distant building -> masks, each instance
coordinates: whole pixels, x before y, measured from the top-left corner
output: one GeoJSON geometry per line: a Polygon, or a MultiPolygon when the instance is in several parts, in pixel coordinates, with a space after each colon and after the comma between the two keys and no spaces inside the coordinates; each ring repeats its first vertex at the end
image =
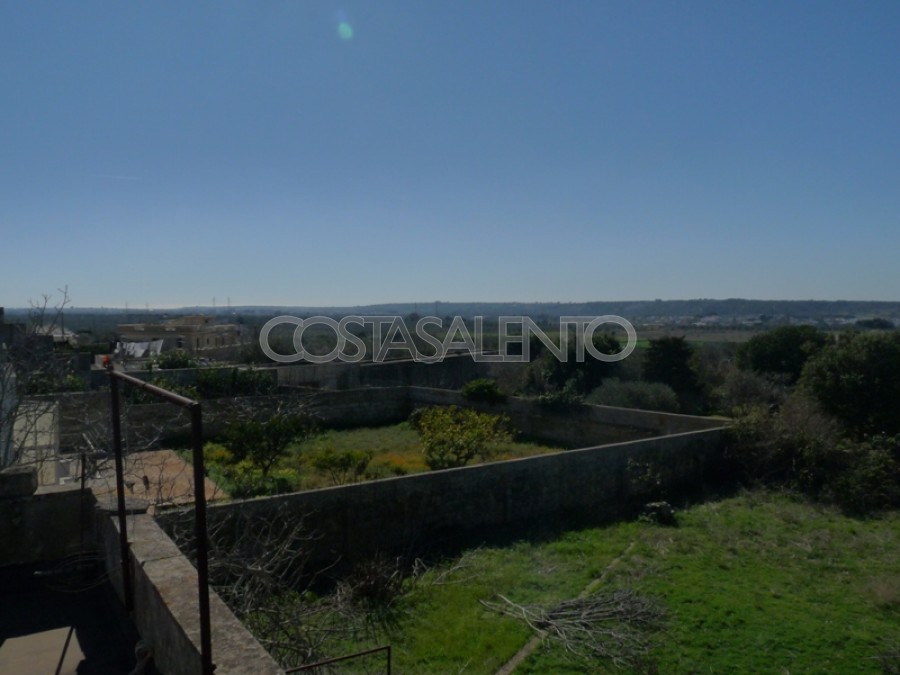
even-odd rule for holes
{"type": "Polygon", "coordinates": [[[206,351],[241,345],[241,327],[235,324],[214,324],[212,317],[201,315],[193,315],[174,318],[164,322],[153,324],[149,323],[121,324],[117,327],[121,342],[149,343],[160,340],[164,341],[162,350],[182,349],[195,354],[206,351]]]}

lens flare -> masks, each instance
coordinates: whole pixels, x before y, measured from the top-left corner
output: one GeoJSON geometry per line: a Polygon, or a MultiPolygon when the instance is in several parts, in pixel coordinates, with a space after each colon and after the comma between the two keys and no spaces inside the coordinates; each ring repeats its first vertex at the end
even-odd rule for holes
{"type": "Polygon", "coordinates": [[[337,31],[339,36],[344,40],[348,40],[352,39],[353,35],[353,30],[351,26],[348,22],[344,21],[339,24],[337,31]]]}

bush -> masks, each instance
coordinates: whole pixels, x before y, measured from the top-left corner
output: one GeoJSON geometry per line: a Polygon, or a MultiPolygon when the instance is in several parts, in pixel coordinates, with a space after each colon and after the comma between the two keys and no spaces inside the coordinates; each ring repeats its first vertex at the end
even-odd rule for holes
{"type": "Polygon", "coordinates": [[[315,423],[310,417],[301,415],[276,415],[263,422],[252,420],[234,423],[227,428],[225,436],[227,445],[238,461],[249,461],[251,465],[259,469],[264,478],[286,453],[288,448],[292,443],[312,437],[317,431],[315,423]]]}
{"type": "Polygon", "coordinates": [[[574,379],[568,382],[561,390],[547,392],[540,395],[537,400],[540,406],[549,410],[557,412],[564,412],[579,408],[583,405],[584,401],[583,396],[578,393],[578,387],[574,379]]]}
{"type": "MultiPolygon", "coordinates": [[[[169,376],[161,375],[152,375],[146,379],[146,382],[169,391],[191,399],[197,399],[199,396],[197,389],[191,386],[183,384],[169,376]]],[[[126,399],[129,403],[138,405],[142,404],[159,403],[163,400],[155,395],[134,386],[129,386],[125,388],[125,395],[126,399]]]]}
{"type": "Polygon", "coordinates": [[[731,415],[737,410],[751,406],[767,406],[776,404],[784,397],[784,386],[775,383],[758,373],[733,368],[725,374],[722,382],[714,391],[713,395],[714,403],[718,410],[727,415],[731,415]]]}
{"type": "MultiPolygon", "coordinates": [[[[576,339],[570,335],[567,344],[566,361],[559,360],[550,352],[542,349],[532,350],[532,358],[539,354],[527,367],[523,392],[527,394],[551,394],[562,390],[567,387],[572,387],[578,395],[582,395],[601,385],[605,378],[619,371],[619,363],[597,360],[585,350],[583,362],[578,361],[576,339]]],[[[616,337],[610,334],[593,335],[593,347],[600,353],[611,355],[620,353],[623,349],[616,337]]]]}
{"type": "Polygon", "coordinates": [[[500,391],[496,381],[485,378],[479,378],[466,383],[461,390],[463,397],[469,401],[493,404],[503,403],[507,397],[500,391]]]}
{"type": "Polygon", "coordinates": [[[60,375],[43,371],[37,371],[27,374],[20,385],[21,392],[26,395],[37,395],[70,392],[86,391],[88,387],[88,381],[72,372],[60,375]]]}
{"type": "Polygon", "coordinates": [[[787,399],[782,409],[776,412],[762,407],[749,408],[735,418],[728,454],[744,471],[745,478],[796,489],[811,497],[836,504],[848,512],[861,514],[900,506],[900,436],[879,435],[861,440],[840,437],[838,423],[820,412],[815,403],[796,395],[787,399]]]}
{"type": "Polygon", "coordinates": [[[840,341],[825,348],[807,363],[800,378],[800,385],[818,401],[824,410],[838,418],[858,438],[883,434],[900,434],[900,415],[897,410],[900,399],[900,332],[885,333],[850,333],[842,335],[840,341]]]}
{"type": "Polygon", "coordinates": [[[678,396],[672,388],[662,383],[656,382],[623,382],[616,378],[609,378],[587,397],[587,402],[593,404],[669,412],[678,412],[679,408],[678,396]]]}
{"type": "Polygon", "coordinates": [[[310,456],[309,461],[314,468],[328,475],[333,485],[342,485],[362,480],[365,476],[369,465],[374,455],[372,451],[351,450],[338,452],[330,446],[317,451],[310,456]]]}
{"type": "Polygon", "coordinates": [[[443,469],[463,466],[477,456],[485,460],[490,458],[495,445],[512,440],[512,436],[508,429],[508,419],[504,416],[481,413],[473,410],[450,406],[425,409],[418,417],[418,430],[421,436],[426,462],[431,469],[443,469]]]}
{"type": "Polygon", "coordinates": [[[815,495],[827,479],[839,436],[837,424],[821,412],[815,402],[801,396],[794,395],[788,398],[779,411],[767,406],[754,406],[737,410],[731,430],[727,454],[739,467],[745,479],[787,485],[815,495]]]}
{"type": "Polygon", "coordinates": [[[189,354],[183,350],[175,350],[163,353],[153,362],[158,369],[171,369],[192,368],[197,366],[197,361],[189,354]]]}
{"type": "Polygon", "coordinates": [[[229,397],[265,395],[273,392],[277,387],[276,383],[267,371],[251,369],[225,368],[214,368],[197,371],[197,389],[201,397],[205,399],[229,397]]]}
{"type": "Polygon", "coordinates": [[[829,341],[828,335],[811,326],[783,326],[768,332],[756,335],[739,347],[737,361],[740,368],[758,373],[779,376],[789,385],[796,383],[807,361],[825,347],[829,341]]]}
{"type": "Polygon", "coordinates": [[[877,436],[862,442],[848,442],[842,445],[844,464],[843,470],[830,487],[830,495],[842,508],[853,513],[863,514],[875,511],[900,507],[900,436],[877,436]]]}

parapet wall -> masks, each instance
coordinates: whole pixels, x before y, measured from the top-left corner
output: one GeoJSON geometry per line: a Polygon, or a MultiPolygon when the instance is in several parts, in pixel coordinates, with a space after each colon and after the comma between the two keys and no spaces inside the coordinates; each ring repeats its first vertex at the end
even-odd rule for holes
{"type": "MultiPolygon", "coordinates": [[[[135,514],[128,517],[131,571],[134,594],[133,622],[142,638],[153,650],[155,663],[160,672],[170,675],[196,675],[201,672],[200,643],[200,625],[198,609],[197,571],[169,537],[149,515],[135,514]]],[[[240,622],[214,591],[210,588],[210,619],[213,661],[217,675],[276,675],[283,672],[272,658],[240,622]]],[[[100,526],[110,579],[120,598],[124,601],[117,521],[112,517],[101,518],[100,526]]]]}
{"type": "Polygon", "coordinates": [[[0,567],[52,561],[56,561],[83,550],[86,544],[93,541],[94,535],[92,514],[94,502],[90,495],[84,495],[76,485],[56,488],[41,488],[37,493],[5,498],[0,498],[0,567]]]}

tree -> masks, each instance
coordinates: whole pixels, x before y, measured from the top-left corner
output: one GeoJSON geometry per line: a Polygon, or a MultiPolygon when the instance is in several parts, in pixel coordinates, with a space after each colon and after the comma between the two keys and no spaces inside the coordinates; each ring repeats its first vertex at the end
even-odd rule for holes
{"type": "Polygon", "coordinates": [[[691,365],[694,352],[684,337],[666,336],[651,341],[645,355],[642,369],[643,379],[652,382],[660,382],[671,387],[678,395],[683,407],[689,409],[697,407],[701,396],[701,388],[696,374],[691,365]]]}
{"type": "Polygon", "coordinates": [[[262,472],[264,479],[281,458],[285,456],[289,446],[296,441],[309,439],[316,432],[316,425],[310,417],[302,415],[277,414],[264,421],[251,420],[238,422],[229,426],[226,431],[226,445],[238,461],[247,459],[262,472]]]}
{"type": "Polygon", "coordinates": [[[415,423],[421,436],[426,462],[431,469],[443,469],[463,466],[476,457],[488,458],[494,445],[511,440],[511,435],[508,429],[508,420],[505,416],[493,415],[455,406],[428,408],[416,416],[415,423]]]}
{"type": "Polygon", "coordinates": [[[333,485],[344,485],[362,480],[375,453],[370,450],[354,450],[338,451],[332,447],[326,447],[312,454],[309,461],[315,469],[327,473],[333,485]]]}
{"type": "Polygon", "coordinates": [[[748,370],[761,374],[775,375],[784,378],[785,384],[792,385],[796,383],[807,361],[825,347],[829,342],[829,336],[812,326],[784,326],[754,336],[739,348],[737,356],[738,366],[743,370],[748,370]]]}
{"type": "MultiPolygon", "coordinates": [[[[21,463],[26,455],[33,455],[37,448],[31,447],[39,426],[47,415],[55,415],[57,402],[50,397],[34,398],[33,395],[83,390],[85,382],[72,372],[70,356],[57,355],[54,348],[54,334],[65,336],[63,313],[69,302],[67,288],[59,289],[62,296],[58,302],[53,302],[52,296],[44,294],[40,302],[32,303],[27,324],[5,324],[0,316],[0,469],[16,463],[21,463]]],[[[38,464],[44,460],[31,456],[26,460],[38,464]]]]}
{"type": "MultiPolygon", "coordinates": [[[[531,356],[539,355],[528,370],[525,389],[532,393],[542,394],[562,390],[567,387],[580,396],[600,386],[605,378],[616,372],[618,362],[608,362],[597,359],[585,350],[583,361],[579,363],[575,338],[571,336],[568,342],[565,362],[557,358],[532,336],[531,356]]],[[[594,348],[600,353],[612,355],[622,351],[621,344],[615,336],[608,334],[594,335],[592,341],[594,348]]]]}
{"type": "Polygon", "coordinates": [[[505,394],[500,390],[496,381],[488,378],[479,378],[467,382],[461,389],[461,393],[468,401],[495,404],[503,403],[507,398],[505,394]]]}
{"type": "Polygon", "coordinates": [[[855,435],[900,434],[900,332],[884,333],[850,333],[842,335],[837,343],[827,346],[805,365],[799,384],[817,399],[823,409],[837,418],[855,435]]]}

